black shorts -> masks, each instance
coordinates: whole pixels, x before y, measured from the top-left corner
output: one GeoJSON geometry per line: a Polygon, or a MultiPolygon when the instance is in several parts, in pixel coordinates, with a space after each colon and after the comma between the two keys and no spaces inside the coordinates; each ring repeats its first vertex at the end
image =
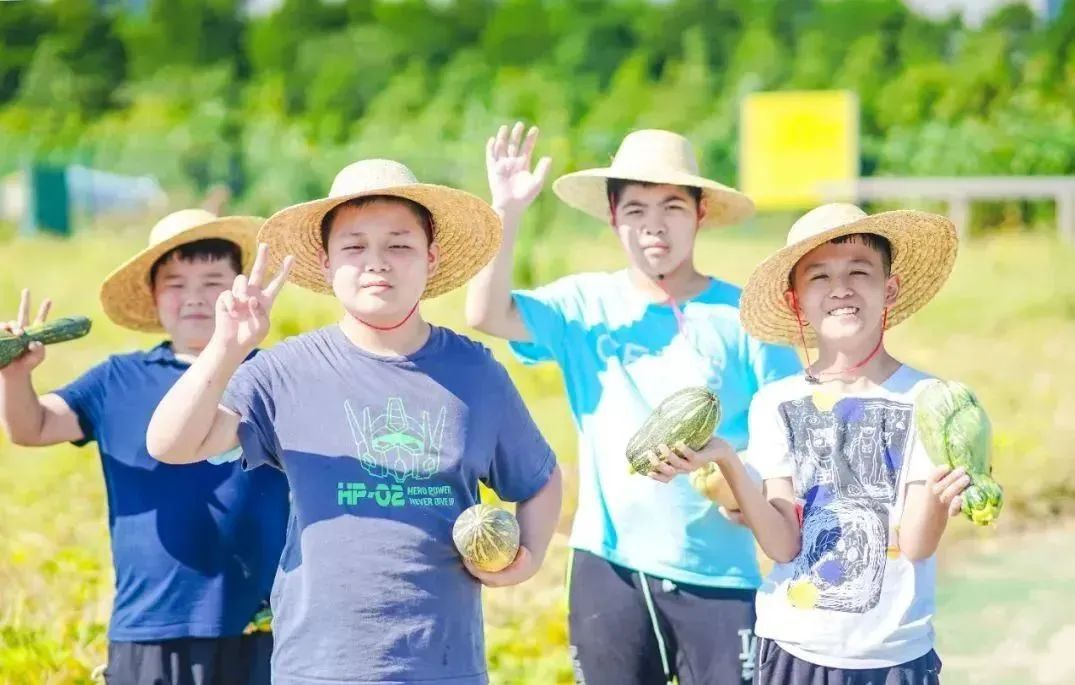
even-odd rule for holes
{"type": "Polygon", "coordinates": [[[704,587],[673,583],[616,565],[584,551],[573,552],[569,585],[570,648],[577,685],[661,685],[675,677],[679,685],[749,684],[753,676],[755,649],[753,630],[755,620],[754,591],[704,587]]]}
{"type": "Polygon", "coordinates": [[[755,685],[940,685],[941,661],[934,650],[910,662],[886,668],[862,669],[848,669],[830,668],[813,664],[797,658],[784,650],[773,640],[759,639],[755,685]]]}
{"type": "Polygon", "coordinates": [[[270,685],[270,663],[273,643],[272,633],[262,632],[245,636],[214,638],[185,638],[154,642],[110,642],[108,650],[108,663],[104,671],[105,682],[109,685],[270,685]]]}

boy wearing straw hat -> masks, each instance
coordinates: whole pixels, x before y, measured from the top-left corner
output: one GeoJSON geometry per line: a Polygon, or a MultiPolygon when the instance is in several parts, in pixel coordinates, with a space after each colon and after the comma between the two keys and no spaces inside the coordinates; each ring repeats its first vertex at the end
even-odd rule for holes
{"type": "Polygon", "coordinates": [[[716,439],[692,458],[717,461],[763,549],[777,563],[757,597],[758,683],[794,685],[823,682],[923,685],[939,682],[940,661],[933,649],[934,555],[949,518],[960,511],[960,494],[970,482],[961,469],[934,468],[917,435],[913,417],[914,398],[929,376],[894,359],[884,346],[884,330],[906,319],[931,299],[949,275],[958,249],[954,226],[943,216],[904,210],[868,215],[853,205],[831,203],[810,211],[791,227],[786,246],[757,267],[744,289],[740,311],[745,328],[761,340],[818,349],[804,374],[786,378],[759,391],[750,409],[751,463],[763,477],[764,493],[749,480],[742,461],[729,446],[716,439]]]}
{"type": "Polygon", "coordinates": [[[286,208],[270,218],[260,233],[263,245],[249,280],[240,276],[216,304],[217,329],[206,353],[164,399],[150,423],[148,441],[153,456],[174,463],[194,462],[241,444],[245,468],[263,466],[284,471],[291,485],[294,514],[273,595],[274,633],[273,678],[276,685],[415,682],[462,685],[487,683],[479,587],[510,585],[528,580],[540,566],[559,514],[560,482],[554,455],[536,427],[504,368],[480,344],[423,320],[418,302],[461,286],[495,253],[501,237],[501,223],[486,202],[459,190],[419,182],[404,165],[384,160],[363,160],[338,173],[327,198],[286,208]],[[521,545],[513,562],[501,572],[487,573],[464,564],[453,546],[452,526],[463,511],[478,502],[481,481],[505,500],[516,502],[521,545]],[[314,292],[335,296],[343,311],[338,323],[288,339],[240,367],[240,361],[266,334],[270,309],[289,272],[294,283],[314,292]],[[278,274],[270,282],[267,269],[286,255],[278,274]]]}
{"type": "MultiPolygon", "coordinates": [[[[253,260],[252,249],[261,220],[253,217],[218,217],[204,210],[190,209],[169,214],[152,228],[148,246],[109,275],[101,287],[102,307],[113,323],[133,331],[167,334],[167,340],[148,350],[112,356],[65,387],[38,398],[31,381],[32,371],[43,361],[46,349],[38,344],[0,372],[0,416],[14,443],[30,446],[98,442],[107,493],[115,589],[105,679],[111,685],[268,683],[272,636],[267,631],[244,636],[244,629],[267,599],[283,545],[288,513],[287,484],[278,474],[244,474],[236,463],[179,468],[154,461],[147,452],[144,433],[156,404],[204,349],[213,332],[212,303],[253,260]]],[[[0,327],[16,331],[28,325],[30,292],[24,291],[17,319],[0,327]]],[[[35,323],[44,321],[51,303],[44,301],[35,323]]]]}
{"type": "Polygon", "coordinates": [[[752,202],[735,190],[699,175],[694,153],[685,137],[666,131],[637,131],[625,137],[610,167],[577,172],[558,179],[553,189],[563,201],[607,223],[617,233],[627,257],[627,268],[614,273],[584,273],[566,277],[532,291],[511,290],[512,250],[521,214],[538,193],[549,164],[547,157],[530,170],[536,128],[523,140],[520,123],[509,135],[506,126],[488,143],[487,160],[493,203],[504,216],[505,240],[498,257],[471,283],[467,307],[470,324],[507,340],[525,362],[555,361],[562,371],[579,436],[579,499],[570,542],[569,618],[571,647],[578,680],[593,685],[646,685],[678,678],[679,684],[749,682],[753,667],[754,591],[761,581],[752,534],[700,495],[681,477],[668,488],[627,471],[626,443],[663,398],[684,387],[705,385],[720,395],[724,417],[717,431],[739,449],[747,448],[747,408],[757,388],[802,368],[792,350],[759,344],[744,332],[738,320],[739,289],[701,273],[693,265],[697,230],[734,223],[752,214],[752,202]]]}

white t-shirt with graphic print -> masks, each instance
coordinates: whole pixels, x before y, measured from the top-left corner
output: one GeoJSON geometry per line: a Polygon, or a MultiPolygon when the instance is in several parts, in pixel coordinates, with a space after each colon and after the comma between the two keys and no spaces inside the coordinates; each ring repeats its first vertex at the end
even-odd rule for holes
{"type": "Polygon", "coordinates": [[[791,563],[777,564],[758,592],[756,635],[776,641],[784,650],[801,659],[824,667],[857,669],[893,666],[921,657],[933,648],[935,558],[912,563],[898,551],[897,534],[907,483],[926,480],[933,466],[916,434],[913,418],[913,399],[929,376],[903,365],[879,388],[858,395],[833,395],[797,374],[763,387],[755,397],[749,413],[750,461],[764,479],[791,478],[802,513],[802,544],[800,553],[791,563]]]}

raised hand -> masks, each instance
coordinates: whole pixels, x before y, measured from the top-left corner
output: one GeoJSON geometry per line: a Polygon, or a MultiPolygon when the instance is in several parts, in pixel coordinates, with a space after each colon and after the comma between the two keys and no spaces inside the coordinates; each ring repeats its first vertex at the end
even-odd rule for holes
{"type": "Polygon", "coordinates": [[[486,162],[493,207],[506,212],[518,212],[526,208],[536,197],[540,191],[551,163],[551,158],[543,156],[531,172],[531,157],[538,138],[538,127],[532,127],[523,140],[524,124],[518,121],[509,133],[507,125],[500,127],[496,136],[489,138],[486,148],[486,162]]]}
{"type": "Polygon", "coordinates": [[[286,281],[294,260],[290,255],[286,257],[277,275],[266,284],[268,263],[268,246],[263,243],[258,246],[258,252],[249,278],[242,274],[236,277],[231,290],[222,292],[216,303],[216,323],[214,337],[222,341],[228,348],[248,353],[258,346],[265,338],[269,330],[269,314],[276,298],[286,281]]]}
{"type": "MultiPolygon", "coordinates": [[[[31,301],[29,289],[24,289],[21,294],[20,305],[15,319],[0,323],[0,333],[8,333],[16,335],[21,335],[27,326],[40,324],[45,322],[52,304],[51,300],[45,299],[42,303],[34,320],[30,323],[29,316],[31,301]]],[[[26,375],[42,363],[45,357],[45,345],[39,342],[33,342],[29,344],[29,349],[0,371],[3,375],[11,374],[26,375]]]]}

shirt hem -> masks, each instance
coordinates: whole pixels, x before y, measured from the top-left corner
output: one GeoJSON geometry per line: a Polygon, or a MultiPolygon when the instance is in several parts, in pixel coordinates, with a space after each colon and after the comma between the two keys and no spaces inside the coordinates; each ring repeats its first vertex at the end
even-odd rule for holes
{"type": "Polygon", "coordinates": [[[217,625],[208,626],[203,624],[179,624],[166,626],[131,629],[109,630],[108,637],[109,642],[149,642],[189,638],[215,638],[234,637],[242,634],[242,627],[230,632],[217,625]]]}
{"type": "Polygon", "coordinates": [[[761,585],[762,579],[760,574],[754,577],[738,575],[712,575],[702,574],[661,564],[647,563],[641,564],[625,557],[610,549],[600,546],[591,546],[571,541],[570,547],[596,555],[614,564],[649,575],[674,582],[702,587],[749,590],[756,591],[761,585]]]}
{"type": "Polygon", "coordinates": [[[872,657],[868,656],[858,657],[835,657],[802,648],[793,643],[789,643],[769,637],[783,650],[797,659],[819,666],[827,668],[846,669],[866,669],[889,668],[908,663],[924,656],[934,649],[933,641],[927,640],[913,649],[909,647],[901,649],[898,657],[892,658],[872,657]]]}
{"type": "Polygon", "coordinates": [[[329,678],[293,675],[281,672],[273,668],[273,685],[415,685],[419,683],[433,685],[489,685],[488,672],[484,671],[475,674],[445,678],[423,679],[408,679],[404,680],[394,679],[364,680],[329,678]]]}

